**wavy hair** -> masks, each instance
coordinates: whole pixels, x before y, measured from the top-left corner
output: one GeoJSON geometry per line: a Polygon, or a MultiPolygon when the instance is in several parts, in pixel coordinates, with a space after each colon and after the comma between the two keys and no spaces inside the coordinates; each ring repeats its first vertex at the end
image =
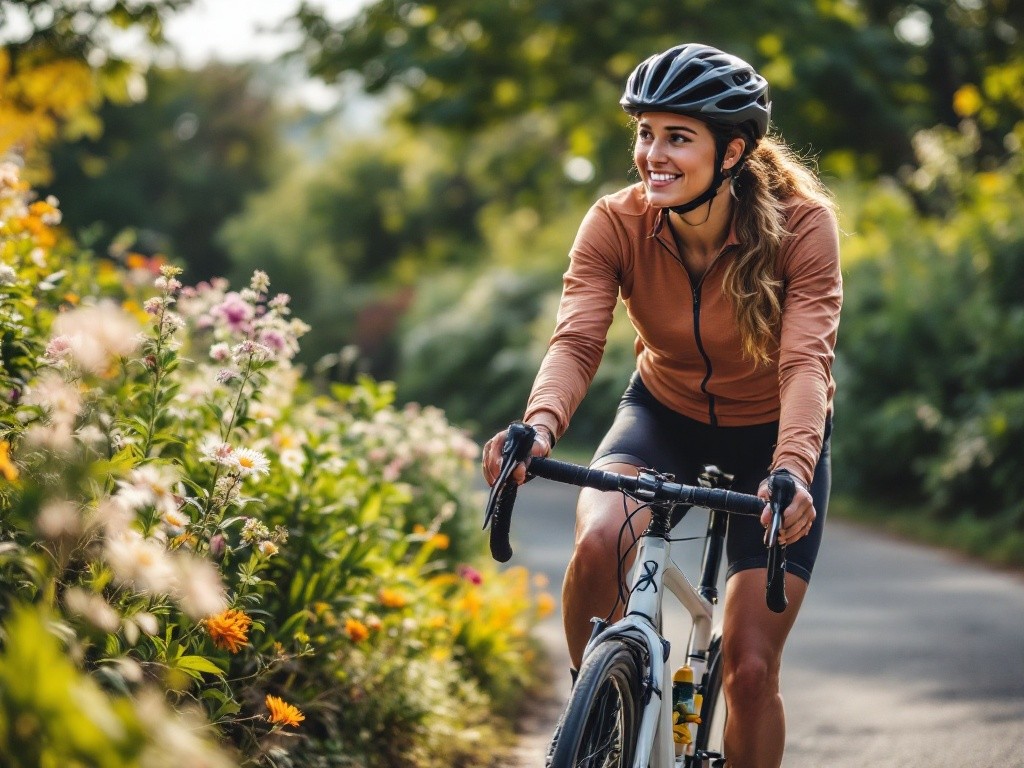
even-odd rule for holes
{"type": "MultiPolygon", "coordinates": [[[[759,364],[768,365],[777,347],[782,313],[783,280],[777,272],[777,256],[787,235],[785,209],[787,200],[795,197],[815,201],[835,213],[836,207],[833,196],[817,175],[813,167],[779,139],[769,136],[761,140],[743,161],[733,183],[736,200],[735,227],[740,244],[724,275],[724,287],[734,306],[735,319],[740,331],[745,354],[759,364]]],[[[732,138],[730,130],[724,138],[732,138]]]]}

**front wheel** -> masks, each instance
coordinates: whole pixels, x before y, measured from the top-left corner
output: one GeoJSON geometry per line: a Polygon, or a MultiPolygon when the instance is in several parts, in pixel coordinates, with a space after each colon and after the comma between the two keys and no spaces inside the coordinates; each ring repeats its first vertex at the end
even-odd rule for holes
{"type": "Polygon", "coordinates": [[[713,765],[713,760],[700,760],[707,756],[718,758],[724,755],[724,732],[727,713],[725,697],[722,691],[722,670],[721,637],[713,637],[708,653],[708,662],[702,682],[701,690],[703,697],[700,714],[701,722],[698,727],[695,739],[695,751],[698,759],[690,761],[693,766],[713,765]]]}
{"type": "Polygon", "coordinates": [[[618,638],[610,638],[597,646],[584,660],[551,750],[548,768],[629,768],[632,764],[639,726],[642,665],[635,647],[618,638]]]}

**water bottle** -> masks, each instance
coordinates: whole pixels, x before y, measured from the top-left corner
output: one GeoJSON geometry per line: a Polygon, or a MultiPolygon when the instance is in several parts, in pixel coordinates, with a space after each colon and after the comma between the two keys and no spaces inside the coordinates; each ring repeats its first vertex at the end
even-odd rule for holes
{"type": "Polygon", "coordinates": [[[687,748],[692,742],[692,737],[688,723],[688,717],[696,714],[695,705],[695,691],[692,668],[687,664],[676,670],[673,676],[673,691],[672,695],[673,709],[673,737],[676,756],[684,755],[687,748]]]}

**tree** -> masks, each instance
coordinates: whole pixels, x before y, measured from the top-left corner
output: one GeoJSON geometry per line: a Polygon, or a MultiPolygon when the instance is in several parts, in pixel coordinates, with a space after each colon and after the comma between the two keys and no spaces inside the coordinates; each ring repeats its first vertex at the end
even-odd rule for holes
{"type": "MultiPolygon", "coordinates": [[[[560,126],[565,156],[580,155],[596,164],[598,182],[621,162],[621,135],[615,106],[626,75],[643,57],[684,40],[703,41],[736,52],[764,71],[772,84],[776,122],[795,145],[825,152],[842,151],[865,171],[893,171],[914,160],[909,138],[915,130],[941,123],[953,125],[964,115],[953,104],[965,86],[979,88],[994,111],[993,132],[1004,134],[1021,115],[1022,65],[1014,45],[1024,22],[1019,3],[933,0],[915,3],[847,0],[750,0],[728,3],[682,0],[629,4],[605,0],[454,0],[442,4],[377,0],[350,19],[332,22],[314,4],[303,4],[296,16],[307,36],[301,52],[313,73],[331,81],[355,73],[371,94],[397,89],[405,95],[403,116],[411,122],[438,125],[454,132],[472,132],[524,115],[554,115],[560,126]]],[[[999,155],[995,141],[987,149],[999,155]]]]}
{"type": "Polygon", "coordinates": [[[13,151],[25,157],[32,181],[49,179],[47,148],[59,140],[72,140],[85,136],[97,137],[103,126],[96,112],[105,100],[123,103],[140,100],[144,95],[137,65],[116,54],[109,43],[113,30],[138,29],[156,46],[164,42],[163,19],[169,14],[190,4],[193,0],[144,0],[104,3],[67,0],[1,0],[0,5],[0,29],[24,29],[19,39],[9,39],[0,53],[0,155],[13,151]]]}
{"type": "Polygon", "coordinates": [[[265,187],[281,159],[280,120],[271,95],[260,87],[252,67],[212,64],[200,70],[152,69],[146,78],[147,100],[128,106],[108,104],[97,114],[107,127],[101,136],[85,138],[53,149],[54,182],[47,191],[62,199],[66,224],[78,230],[99,223],[101,246],[108,246],[124,229],[133,228],[138,232],[128,247],[145,252],[163,252],[183,260],[188,266],[188,279],[198,280],[225,274],[230,267],[226,251],[215,237],[223,222],[242,208],[245,197],[265,187]]]}

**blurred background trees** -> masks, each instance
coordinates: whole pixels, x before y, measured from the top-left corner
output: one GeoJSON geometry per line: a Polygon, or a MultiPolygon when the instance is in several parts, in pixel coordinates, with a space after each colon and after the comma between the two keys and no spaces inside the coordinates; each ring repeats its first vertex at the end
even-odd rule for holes
{"type": "MultiPolygon", "coordinates": [[[[772,82],[775,123],[789,142],[815,159],[842,205],[847,296],[836,369],[840,384],[835,441],[838,486],[929,506],[949,516],[966,509],[1024,528],[1018,474],[1022,441],[1022,233],[1014,211],[1020,210],[1024,129],[1024,5],[1006,0],[749,0],[725,4],[694,0],[632,4],[602,0],[453,0],[443,3],[378,1],[341,20],[312,2],[298,2],[292,22],[302,38],[289,63],[345,90],[335,109],[317,113],[284,106],[286,91],[265,67],[212,65],[201,71],[154,65],[144,77],[108,51],[102,30],[129,14],[157,41],[163,19],[185,2],[119,3],[76,24],[70,2],[29,2],[36,24],[31,36],[8,47],[2,87],[26,113],[39,114],[20,79],[36,71],[41,83],[57,50],[93,83],[84,100],[42,109],[55,127],[38,131],[53,154],[51,185],[72,228],[86,232],[97,250],[161,252],[184,265],[194,280],[225,272],[238,281],[257,267],[267,270],[312,327],[302,361],[319,379],[350,379],[363,370],[398,381],[398,398],[433,403],[481,434],[519,415],[551,328],[565,257],[583,213],[597,196],[631,182],[628,121],[617,105],[624,78],[641,58],[683,40],[707,41],[750,59],[772,82]]],[[[566,438],[588,447],[604,428],[632,363],[631,333],[620,319],[598,378],[566,438]]]]}

